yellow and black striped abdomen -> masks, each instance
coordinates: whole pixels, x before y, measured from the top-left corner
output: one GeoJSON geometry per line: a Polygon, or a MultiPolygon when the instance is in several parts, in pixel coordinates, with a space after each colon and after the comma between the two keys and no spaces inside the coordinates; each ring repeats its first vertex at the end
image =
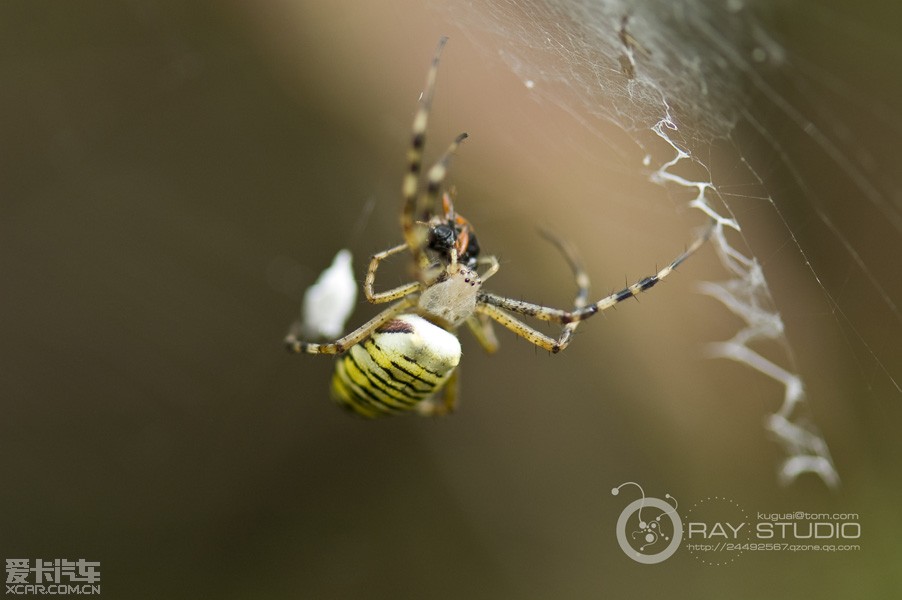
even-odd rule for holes
{"type": "Polygon", "coordinates": [[[430,400],[444,385],[458,364],[461,356],[460,343],[454,335],[416,315],[402,315],[379,328],[371,337],[349,349],[337,362],[331,385],[332,397],[342,405],[365,417],[378,417],[415,410],[422,402],[430,400]]]}

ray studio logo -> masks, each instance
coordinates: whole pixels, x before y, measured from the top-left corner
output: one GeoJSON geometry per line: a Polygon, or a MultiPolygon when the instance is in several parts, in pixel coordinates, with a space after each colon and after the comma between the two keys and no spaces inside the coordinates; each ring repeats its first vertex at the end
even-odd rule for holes
{"type": "Polygon", "coordinates": [[[760,511],[749,513],[733,499],[720,495],[708,496],[683,509],[683,519],[678,513],[679,503],[670,493],[665,494],[664,499],[648,497],[637,482],[625,482],[611,490],[612,495],[619,496],[622,490],[636,488],[641,496],[628,504],[620,513],[616,527],[616,537],[621,550],[632,560],[642,564],[658,564],[670,558],[682,546],[700,564],[715,566],[729,565],[745,553],[802,552],[820,554],[861,551],[862,524],[858,512],[819,512],[802,510],[760,511]]]}
{"type": "Polygon", "coordinates": [[[658,498],[647,498],[641,486],[634,482],[626,482],[612,489],[612,495],[618,496],[622,488],[629,485],[636,486],[642,497],[628,504],[620,514],[616,527],[616,536],[620,547],[626,555],[635,561],[644,564],[654,564],[662,562],[674,554],[679,547],[683,536],[683,524],[677,512],[678,502],[669,493],[665,495],[666,501],[658,498]]]}

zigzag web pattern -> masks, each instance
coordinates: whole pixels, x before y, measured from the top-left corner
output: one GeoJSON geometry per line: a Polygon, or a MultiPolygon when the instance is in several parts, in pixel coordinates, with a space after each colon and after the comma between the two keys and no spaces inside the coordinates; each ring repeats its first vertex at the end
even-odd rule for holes
{"type": "MultiPolygon", "coordinates": [[[[722,2],[651,0],[511,0],[505,3],[445,5],[445,9],[462,30],[487,33],[492,45],[533,96],[565,110],[624,161],[618,168],[649,172],[651,181],[678,195],[690,194],[689,205],[717,222],[711,239],[728,278],[699,284],[698,290],[719,302],[744,323],[732,338],[707,344],[708,356],[742,363],[783,386],[782,399],[764,425],[784,451],[777,478],[787,484],[805,473],[814,474],[832,488],[840,481],[826,442],[812,421],[808,393],[763,269],[735,211],[745,202],[771,209],[783,226],[787,252],[780,256],[801,261],[820,291],[837,328],[841,329],[866,391],[888,389],[890,395],[902,396],[899,371],[890,359],[902,334],[902,316],[879,266],[832,214],[843,207],[827,205],[823,187],[811,187],[811,171],[805,171],[801,160],[814,153],[851,190],[861,214],[874,215],[896,246],[902,237],[902,203],[892,194],[902,183],[877,179],[893,171],[870,166],[879,158],[854,137],[854,127],[831,113],[830,105],[857,104],[861,114],[871,114],[885,130],[902,131],[900,115],[871,97],[859,97],[855,85],[847,85],[804,57],[792,53],[769,32],[764,6],[744,0],[722,2]],[[871,294],[873,311],[885,315],[883,331],[865,328],[862,314],[842,298],[848,282],[825,279],[823,263],[815,265],[793,216],[802,206],[830,240],[830,249],[871,294]],[[716,145],[728,145],[736,152],[731,168],[742,172],[747,190],[716,181],[716,145]],[[764,191],[770,187],[774,164],[795,187],[793,195],[776,196],[764,191]],[[782,143],[787,131],[811,146],[801,151],[782,143]],[[766,356],[757,348],[770,341],[783,349],[783,357],[766,356]],[[752,132],[758,146],[746,149],[736,131],[752,132]],[[613,124],[625,135],[615,138],[595,120],[613,124]],[[770,161],[761,176],[751,162],[764,156],[770,161]],[[764,120],[780,116],[777,127],[764,120]],[[753,109],[750,97],[753,93],[759,105],[753,109]],[[664,154],[646,148],[663,146],[664,154]],[[641,165],[628,163],[638,154],[641,165]],[[835,104],[821,101],[828,94],[835,104]]],[[[792,9],[829,26],[847,21],[814,4],[792,9]]],[[[830,33],[847,36],[852,47],[877,42],[851,28],[830,33]]],[[[477,45],[487,38],[472,36],[477,45]]]]}

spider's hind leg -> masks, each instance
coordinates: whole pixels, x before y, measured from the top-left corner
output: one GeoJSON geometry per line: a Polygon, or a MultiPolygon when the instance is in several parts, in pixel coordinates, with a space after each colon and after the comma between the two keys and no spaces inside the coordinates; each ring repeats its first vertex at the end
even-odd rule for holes
{"type": "Polygon", "coordinates": [[[284,341],[288,351],[295,353],[322,354],[340,354],[372,335],[374,331],[411,307],[413,303],[411,299],[405,298],[387,308],[360,327],[336,341],[328,343],[317,343],[307,342],[300,339],[301,322],[297,321],[291,325],[284,341]]]}
{"type": "Polygon", "coordinates": [[[451,374],[441,389],[437,391],[435,395],[428,399],[423,401],[417,405],[417,411],[420,416],[445,416],[451,413],[456,409],[458,394],[458,378],[459,368],[456,368],[451,374]]]}

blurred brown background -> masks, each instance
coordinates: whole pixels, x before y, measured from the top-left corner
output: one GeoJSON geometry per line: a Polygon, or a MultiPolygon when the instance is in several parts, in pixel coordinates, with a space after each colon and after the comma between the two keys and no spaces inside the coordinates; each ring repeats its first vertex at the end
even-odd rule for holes
{"type": "MultiPolygon", "coordinates": [[[[771,210],[746,207],[750,241],[765,265],[810,397],[812,417],[829,444],[844,485],[833,492],[811,476],[783,489],[774,475],[782,455],[761,425],[782,401],[780,386],[740,365],[703,358],[703,344],[731,337],[740,324],[722,306],[694,292],[695,281],[726,278],[709,247],[664,284],[630,305],[587,323],[567,353],[552,357],[501,331],[502,351],[490,358],[465,334],[460,412],[447,420],[396,419],[372,423],[350,418],[327,400],[330,358],[287,356],[280,342],[306,288],[340,247],[351,247],[361,280],[367,254],[397,244],[400,183],[411,118],[438,36],[448,34],[427,146],[434,157],[459,130],[472,134],[451,168],[460,210],[477,226],[483,248],[503,260],[492,290],[551,304],[568,304],[573,288],[560,259],[535,233],[538,224],[562,233],[583,251],[598,296],[648,273],[680,252],[702,220],[625,164],[568,113],[537,101],[475,32],[462,32],[444,13],[411,1],[383,2],[167,3],[4,3],[0,9],[0,276],[4,311],[0,311],[0,558],[84,558],[101,561],[103,597],[112,598],[589,598],[656,594],[678,597],[888,597],[899,588],[899,396],[856,337],[861,332],[893,374],[902,358],[880,303],[858,289],[859,272],[845,263],[828,268],[836,241],[807,240],[812,261],[822,261],[824,278],[848,279],[840,306],[856,319],[875,302],[875,323],[857,321],[854,331],[829,306],[771,210]],[[614,525],[627,500],[611,497],[610,488],[629,480],[640,481],[652,497],[668,492],[687,503],[715,495],[731,497],[750,511],[860,512],[863,532],[860,552],[828,555],[748,553],[727,568],[702,566],[683,552],[655,568],[630,562],[615,544],[614,525]]],[[[898,302],[899,238],[882,236],[869,264],[898,302]]],[[[872,248],[865,226],[844,232],[858,249],[872,248]]],[[[776,25],[785,36],[807,27],[791,13],[776,25]]],[[[881,62],[861,56],[839,66],[841,74],[881,62]]],[[[860,215],[853,202],[832,212],[840,223],[860,215]]],[[[898,146],[875,140],[879,156],[898,155],[898,146]]],[[[804,236],[808,217],[787,215],[804,236]]],[[[374,312],[362,305],[351,324],[374,312]]]]}

